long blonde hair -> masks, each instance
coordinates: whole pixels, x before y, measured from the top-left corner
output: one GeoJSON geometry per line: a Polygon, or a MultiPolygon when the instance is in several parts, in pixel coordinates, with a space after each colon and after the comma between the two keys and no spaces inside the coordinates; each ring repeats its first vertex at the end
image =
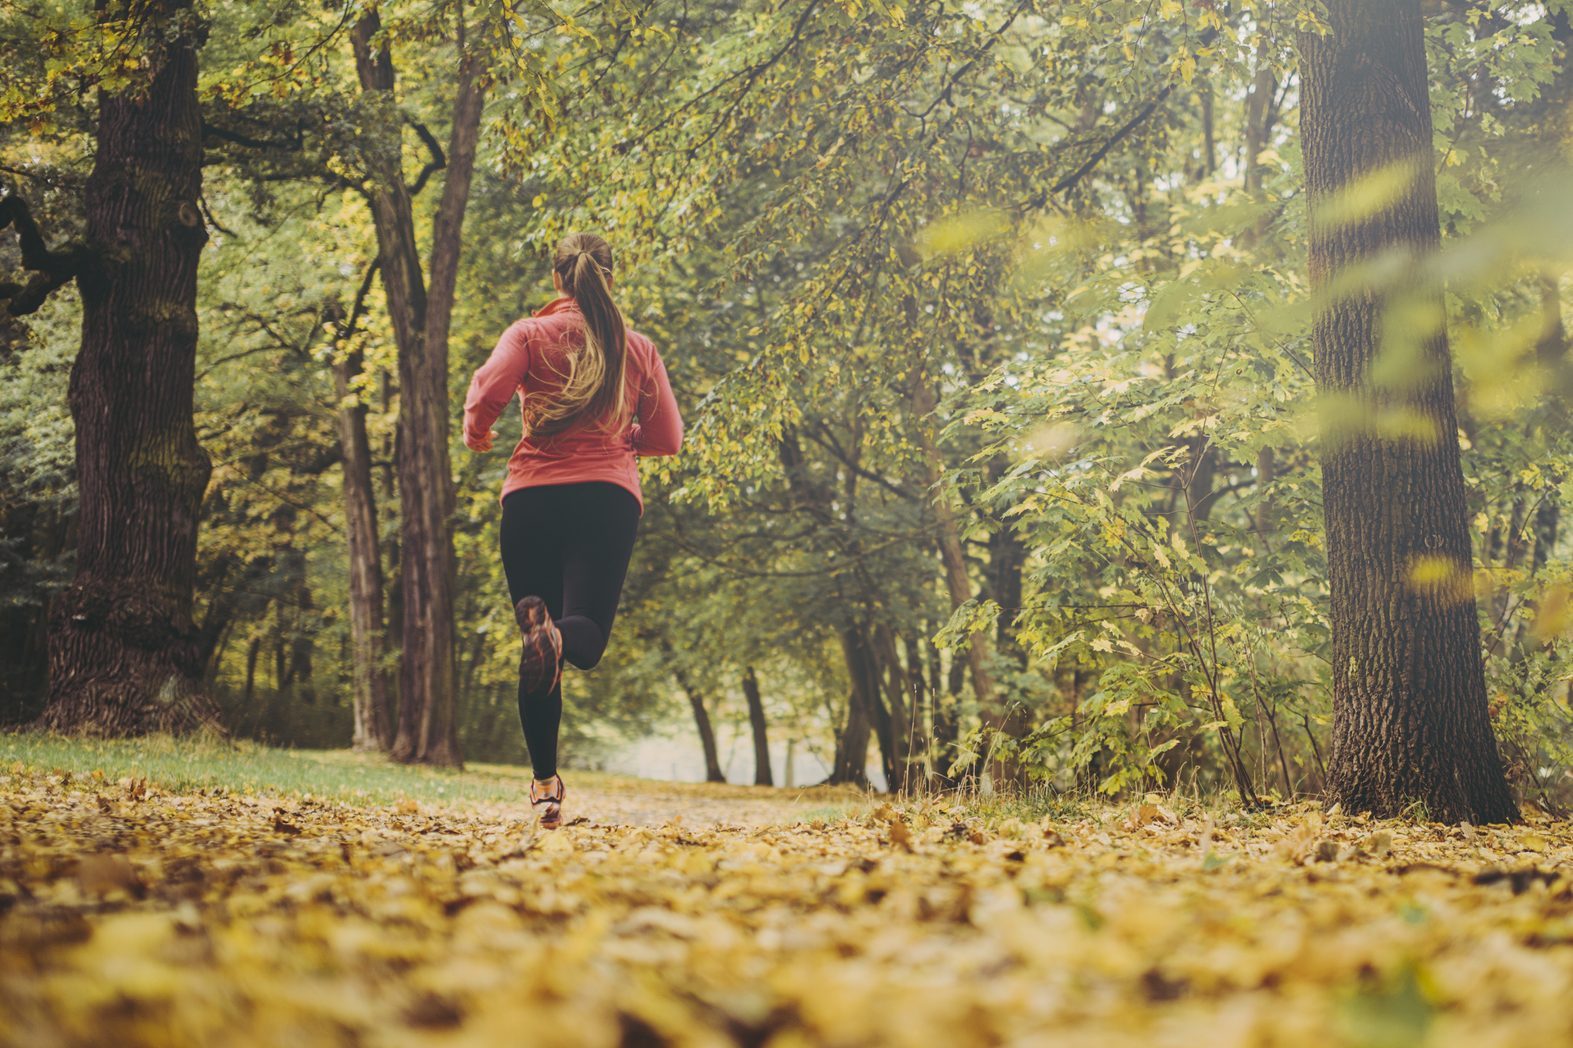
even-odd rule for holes
{"type": "Polygon", "coordinates": [[[556,250],[552,266],[563,286],[564,293],[574,298],[584,319],[584,348],[567,354],[566,370],[559,372],[564,381],[561,390],[540,398],[532,407],[528,430],[531,437],[550,437],[563,432],[585,419],[594,419],[611,432],[619,431],[629,420],[630,412],[625,387],[627,366],[626,319],[611,297],[613,262],[610,245],[602,237],[589,233],[573,233],[562,239],[556,250]]]}

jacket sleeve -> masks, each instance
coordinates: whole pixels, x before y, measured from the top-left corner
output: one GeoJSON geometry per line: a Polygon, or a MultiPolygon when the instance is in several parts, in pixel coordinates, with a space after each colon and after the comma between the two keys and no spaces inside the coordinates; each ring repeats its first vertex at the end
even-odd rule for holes
{"type": "Polygon", "coordinates": [[[488,359],[473,375],[464,405],[464,442],[473,450],[480,450],[488,439],[493,426],[524,380],[530,365],[530,334],[532,325],[521,319],[504,332],[488,359]]]}
{"type": "Polygon", "coordinates": [[[640,395],[637,411],[638,422],[632,427],[631,436],[633,451],[642,456],[663,456],[676,454],[682,445],[683,425],[662,359],[652,345],[650,373],[640,395]]]}

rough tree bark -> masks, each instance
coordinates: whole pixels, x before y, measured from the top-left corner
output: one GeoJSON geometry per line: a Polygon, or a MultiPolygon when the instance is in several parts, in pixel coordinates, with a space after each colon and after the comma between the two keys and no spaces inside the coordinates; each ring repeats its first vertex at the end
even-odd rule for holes
{"type": "Polygon", "coordinates": [[[742,685],[748,707],[753,739],[755,760],[755,785],[772,786],[773,782],[767,733],[767,723],[758,680],[754,667],[750,665],[744,671],[742,685]]]}
{"type": "Polygon", "coordinates": [[[1378,5],[1352,0],[1331,0],[1326,6],[1332,33],[1302,38],[1302,131],[1311,222],[1309,263],[1313,289],[1323,294],[1349,270],[1390,251],[1411,253],[1402,282],[1393,286],[1344,288],[1321,306],[1312,325],[1317,382],[1323,393],[1356,398],[1370,410],[1401,409],[1434,425],[1434,439],[1380,437],[1367,431],[1328,433],[1321,453],[1333,637],[1334,750],[1329,768],[1328,797],[1348,810],[1393,816],[1417,803],[1431,819],[1492,823],[1517,817],[1488,715],[1458,446],[1449,354],[1440,288],[1424,276],[1423,257],[1439,245],[1439,230],[1420,0],[1400,0],[1378,5]],[[1428,306],[1434,319],[1429,332],[1419,332],[1427,371],[1398,387],[1375,388],[1368,371],[1380,348],[1383,310],[1396,299],[1428,306]],[[1408,183],[1385,207],[1354,221],[1337,221],[1325,210],[1330,200],[1375,171],[1407,171],[1408,183]],[[1448,569],[1440,582],[1425,582],[1414,569],[1441,564],[1448,569]]]}
{"type": "Polygon", "coordinates": [[[396,759],[454,766],[461,762],[457,736],[453,550],[450,525],[454,496],[448,449],[448,334],[456,284],[463,221],[468,200],[484,96],[479,54],[467,50],[461,25],[458,46],[460,56],[449,151],[435,162],[446,168],[442,197],[434,221],[429,286],[423,277],[409,190],[403,183],[401,117],[394,97],[395,71],[376,11],[369,11],[358,20],[350,33],[361,89],[377,108],[385,130],[372,157],[368,194],[379,247],[379,267],[399,354],[400,406],[397,452],[401,515],[401,669],[398,726],[390,754],[396,759]]]}
{"type": "MultiPolygon", "coordinates": [[[[117,735],[217,727],[216,708],[201,686],[203,646],[192,618],[198,510],[212,468],[194,433],[193,412],[197,326],[197,261],[207,236],[199,208],[202,157],[197,90],[197,49],[203,28],[189,0],[155,0],[138,11],[136,44],[147,60],[148,79],[100,95],[95,162],[84,192],[87,245],[65,253],[44,250],[25,208],[15,197],[5,201],[23,242],[24,264],[40,273],[27,287],[0,286],[13,314],[36,308],[48,292],[75,277],[83,303],[82,342],[69,382],[80,501],[76,575],[52,604],[49,646],[49,697],[39,725],[61,731],[117,735]]],[[[128,15],[122,4],[109,4],[99,11],[105,21],[128,15]]]]}

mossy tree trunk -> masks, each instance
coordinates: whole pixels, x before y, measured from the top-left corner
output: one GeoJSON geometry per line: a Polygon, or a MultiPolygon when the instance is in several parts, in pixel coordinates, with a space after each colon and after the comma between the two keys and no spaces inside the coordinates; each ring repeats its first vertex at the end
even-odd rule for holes
{"type": "MultiPolygon", "coordinates": [[[[185,731],[216,722],[216,709],[202,689],[203,647],[192,617],[198,520],[211,466],[194,433],[193,406],[198,325],[196,303],[198,259],[207,237],[199,206],[202,155],[197,88],[200,21],[188,0],[162,0],[139,8],[137,44],[149,63],[148,79],[100,95],[95,163],[85,189],[87,249],[76,275],[83,311],[82,342],[69,382],[80,502],[75,577],[52,604],[49,650],[49,699],[39,723],[60,731],[119,735],[185,731]]],[[[131,14],[119,4],[100,9],[101,20],[124,19],[131,14]]]]}

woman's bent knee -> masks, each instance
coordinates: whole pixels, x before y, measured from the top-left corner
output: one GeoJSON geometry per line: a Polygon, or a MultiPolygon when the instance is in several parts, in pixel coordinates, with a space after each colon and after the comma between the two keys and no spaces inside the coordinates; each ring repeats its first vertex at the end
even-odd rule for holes
{"type": "Polygon", "coordinates": [[[589,670],[594,668],[600,661],[604,652],[604,644],[591,650],[585,651],[576,651],[571,654],[565,653],[565,661],[579,670],[589,670]]]}

